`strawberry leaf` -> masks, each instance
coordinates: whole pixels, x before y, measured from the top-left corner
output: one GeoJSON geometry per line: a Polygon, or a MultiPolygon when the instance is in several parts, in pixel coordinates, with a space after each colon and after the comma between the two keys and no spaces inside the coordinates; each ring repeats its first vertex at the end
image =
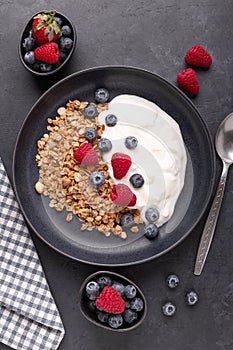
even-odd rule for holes
{"type": "Polygon", "coordinates": [[[44,22],[42,22],[38,23],[39,24],[35,27],[35,31],[37,31],[44,27],[45,23],[44,25],[44,22]]]}
{"type": "Polygon", "coordinates": [[[51,30],[48,35],[48,38],[49,42],[53,40],[54,35],[54,31],[52,30],[51,30]]]}

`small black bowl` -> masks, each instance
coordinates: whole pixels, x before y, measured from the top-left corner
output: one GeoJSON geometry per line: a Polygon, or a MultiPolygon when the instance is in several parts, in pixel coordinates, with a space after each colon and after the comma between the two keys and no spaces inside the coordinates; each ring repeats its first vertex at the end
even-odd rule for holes
{"type": "MultiPolygon", "coordinates": [[[[24,59],[24,54],[25,56],[26,51],[23,46],[24,39],[29,36],[29,33],[31,29],[34,18],[37,15],[44,12],[46,10],[43,10],[33,15],[29,21],[26,25],[20,37],[19,46],[18,48],[20,59],[25,68],[29,71],[35,75],[40,76],[49,76],[55,74],[61,70],[67,63],[70,59],[74,51],[76,44],[77,40],[77,36],[75,28],[71,20],[69,19],[63,14],[59,12],[55,11],[56,12],[55,16],[60,18],[62,21],[62,26],[64,25],[68,25],[71,29],[71,33],[69,37],[73,42],[73,44],[71,48],[67,53],[67,57],[63,60],[53,65],[53,67],[50,71],[46,72],[41,71],[33,65],[28,64],[24,59]]],[[[59,38],[56,42],[57,42],[59,47],[59,38]]]]}
{"type": "Polygon", "coordinates": [[[112,331],[123,332],[133,330],[141,324],[145,318],[147,313],[147,305],[145,297],[143,293],[137,285],[133,282],[127,278],[119,274],[113,272],[107,271],[99,271],[92,274],[85,279],[80,289],[79,296],[79,303],[80,309],[82,313],[89,321],[98,326],[112,331]],[[122,325],[118,328],[113,328],[108,325],[108,323],[104,323],[98,320],[96,312],[91,310],[88,306],[89,300],[86,293],[86,286],[88,282],[92,281],[96,281],[100,276],[106,276],[110,277],[113,281],[118,282],[124,285],[124,286],[128,285],[132,285],[136,288],[137,292],[136,296],[143,300],[144,308],[139,312],[137,312],[138,316],[137,320],[133,321],[133,323],[127,323],[124,321],[122,325]]]}

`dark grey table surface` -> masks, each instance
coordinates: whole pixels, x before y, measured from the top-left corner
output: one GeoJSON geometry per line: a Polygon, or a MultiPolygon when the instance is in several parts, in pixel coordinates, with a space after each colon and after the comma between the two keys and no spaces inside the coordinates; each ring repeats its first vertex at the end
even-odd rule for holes
{"type": "MultiPolygon", "coordinates": [[[[197,2],[189,0],[118,0],[114,1],[100,0],[67,0],[62,2],[54,1],[4,0],[0,0],[1,19],[0,26],[1,50],[1,64],[0,153],[11,179],[13,151],[17,134],[26,115],[41,94],[56,82],[71,73],[90,67],[104,65],[128,65],[147,69],[160,75],[175,84],[176,74],[186,67],[183,58],[188,48],[197,43],[206,47],[213,57],[213,66],[207,71],[198,70],[197,73],[201,88],[199,94],[193,101],[207,124],[213,139],[219,124],[224,117],[233,110],[233,54],[232,31],[233,2],[229,0],[202,0],[197,2]],[[17,51],[20,32],[32,14],[49,7],[56,9],[71,18],[75,25],[78,33],[78,41],[76,50],[70,63],[58,76],[46,79],[38,79],[27,72],[20,62],[17,51]]],[[[193,268],[199,240],[205,220],[205,216],[189,236],[175,249],[163,256],[145,264],[109,269],[121,273],[137,282],[144,292],[148,302],[148,314],[144,323],[134,331],[123,334],[117,334],[100,329],[88,322],[80,313],[77,298],[79,288],[84,278],[99,268],[70,260],[50,248],[31,232],[45,271],[47,278],[63,320],[66,331],[66,335],[60,347],[61,350],[125,349],[190,350],[233,350],[233,225],[233,175],[231,169],[214,239],[203,274],[199,277],[193,276],[193,268]],[[199,293],[200,302],[191,310],[184,302],[184,294],[191,287],[199,293]],[[168,319],[162,315],[161,306],[167,299],[172,300],[178,306],[175,317],[168,319]],[[179,275],[182,284],[174,291],[169,291],[165,284],[166,275],[173,272],[179,275]]],[[[217,176],[220,176],[221,164],[217,158],[217,176]]],[[[0,343],[0,350],[10,349],[0,343]]]]}

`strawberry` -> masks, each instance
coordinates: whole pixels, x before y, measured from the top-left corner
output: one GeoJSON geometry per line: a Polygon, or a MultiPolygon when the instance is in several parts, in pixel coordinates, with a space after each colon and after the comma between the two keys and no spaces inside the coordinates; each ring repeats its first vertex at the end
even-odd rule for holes
{"type": "Polygon", "coordinates": [[[192,96],[196,96],[199,91],[199,85],[195,71],[191,68],[189,68],[184,70],[177,75],[177,81],[179,88],[189,95],[192,96]]]}
{"type": "Polygon", "coordinates": [[[59,48],[57,44],[53,42],[49,43],[47,43],[37,47],[34,51],[34,55],[37,60],[48,63],[48,64],[52,64],[56,63],[59,59],[60,55],[59,48]]]}
{"type": "Polygon", "coordinates": [[[100,310],[113,314],[119,314],[125,311],[125,302],[123,299],[113,287],[109,286],[105,286],[101,293],[97,298],[95,302],[96,307],[100,310]]]}
{"type": "Polygon", "coordinates": [[[115,153],[112,155],[111,162],[113,170],[114,177],[117,179],[121,179],[125,176],[129,169],[132,163],[130,156],[126,155],[128,154],[120,153],[115,153]]]}
{"type": "Polygon", "coordinates": [[[203,68],[208,68],[210,67],[212,63],[212,59],[208,52],[201,46],[199,45],[194,45],[188,50],[185,56],[185,60],[187,64],[203,68]]]}
{"type": "Polygon", "coordinates": [[[97,164],[98,162],[98,157],[95,151],[89,143],[83,143],[74,153],[74,158],[79,162],[84,165],[89,166],[93,166],[97,164]]]}
{"type": "Polygon", "coordinates": [[[123,184],[116,184],[118,185],[114,185],[110,194],[110,197],[113,202],[118,205],[123,206],[132,206],[136,205],[137,198],[136,196],[127,185],[123,184]]]}
{"type": "Polygon", "coordinates": [[[55,11],[46,11],[43,13],[41,13],[34,17],[34,22],[33,20],[32,27],[33,35],[37,45],[41,45],[48,42],[55,41],[62,33],[61,29],[57,22],[53,19],[56,13],[55,11]]]}

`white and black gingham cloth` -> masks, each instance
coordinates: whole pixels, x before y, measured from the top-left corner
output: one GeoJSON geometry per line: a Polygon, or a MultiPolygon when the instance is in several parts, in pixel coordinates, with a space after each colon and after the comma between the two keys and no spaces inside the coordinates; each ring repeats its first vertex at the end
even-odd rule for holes
{"type": "Polygon", "coordinates": [[[0,157],[0,341],[13,348],[19,350],[53,350],[57,349],[64,335],[64,328],[54,300],[49,289],[41,264],[23,217],[21,213],[12,188],[0,157]]]}

